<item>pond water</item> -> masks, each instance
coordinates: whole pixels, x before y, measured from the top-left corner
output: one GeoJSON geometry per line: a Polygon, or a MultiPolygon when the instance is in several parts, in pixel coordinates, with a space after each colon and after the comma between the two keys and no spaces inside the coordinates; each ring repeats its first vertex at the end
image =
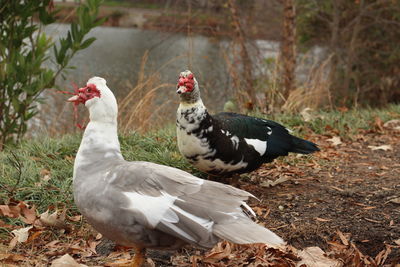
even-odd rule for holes
{"type": "MultiPolygon", "coordinates": [[[[160,82],[175,84],[181,71],[190,69],[195,73],[198,80],[203,86],[208,85],[203,90],[214,88],[224,89],[228,87],[229,81],[224,56],[222,52],[227,43],[203,36],[194,36],[189,39],[184,34],[167,33],[129,28],[99,27],[92,30],[89,35],[98,38],[89,48],[77,53],[71,63],[77,68],[66,74],[67,80],[58,79],[57,83],[62,86],[69,86],[72,81],[81,86],[92,76],[100,76],[106,79],[108,85],[114,92],[118,98],[123,98],[137,83],[143,56],[148,50],[148,59],[145,66],[145,74],[150,75],[157,71],[160,75],[160,82]]],[[[55,37],[66,35],[70,25],[56,24],[46,28],[46,32],[55,37]]],[[[213,95],[213,99],[226,95],[222,90],[212,90],[220,96],[213,95]]],[[[174,93],[175,87],[170,88],[174,93]]]]}
{"type": "MultiPolygon", "coordinates": [[[[63,89],[71,89],[72,82],[80,87],[84,85],[89,78],[95,76],[100,76],[106,79],[109,87],[121,101],[137,84],[143,56],[148,52],[148,57],[143,72],[147,76],[156,73],[160,74],[157,83],[169,83],[172,85],[162,88],[154,101],[157,105],[164,105],[165,121],[174,123],[175,113],[179,100],[175,93],[175,86],[179,73],[184,70],[189,69],[193,71],[201,87],[203,101],[211,112],[221,111],[225,102],[230,99],[233,93],[229,88],[231,83],[226,58],[231,57],[228,41],[197,35],[188,36],[184,34],[143,30],[132,28],[98,27],[91,31],[88,37],[96,37],[97,39],[90,47],[76,54],[71,63],[76,69],[67,71],[65,80],[60,77],[56,83],[63,89]]],[[[279,43],[271,41],[259,40],[254,43],[258,52],[255,67],[256,71],[265,68],[265,58],[276,57],[279,50],[279,43]]],[[[50,35],[56,40],[61,36],[66,36],[70,26],[66,24],[52,24],[45,28],[46,33],[50,35]]],[[[43,109],[42,115],[46,116],[49,112],[43,109]]],[[[60,113],[67,111],[65,107],[60,113]]]]}

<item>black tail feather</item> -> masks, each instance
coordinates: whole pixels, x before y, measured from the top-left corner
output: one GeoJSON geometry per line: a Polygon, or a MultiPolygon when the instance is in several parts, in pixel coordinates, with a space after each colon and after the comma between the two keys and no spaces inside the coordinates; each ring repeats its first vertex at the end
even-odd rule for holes
{"type": "Polygon", "coordinates": [[[293,152],[303,154],[309,154],[320,150],[316,144],[312,142],[306,140],[293,136],[292,135],[293,146],[291,152],[293,152]]]}

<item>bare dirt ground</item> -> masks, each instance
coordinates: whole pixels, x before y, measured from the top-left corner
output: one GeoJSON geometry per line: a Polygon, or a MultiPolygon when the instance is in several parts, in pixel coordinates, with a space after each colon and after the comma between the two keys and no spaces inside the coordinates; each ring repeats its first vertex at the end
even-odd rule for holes
{"type": "MultiPolygon", "coordinates": [[[[148,251],[148,266],[397,266],[400,261],[400,186],[399,182],[400,170],[400,132],[388,131],[365,131],[346,141],[327,135],[311,135],[307,137],[319,144],[321,151],[312,156],[299,157],[293,156],[265,165],[256,172],[240,180],[237,186],[253,193],[261,201],[253,200],[249,203],[258,215],[259,222],[278,234],[288,242],[288,246],[280,250],[262,245],[243,246],[233,245],[226,242],[220,243],[210,251],[188,248],[170,252],[148,251]]],[[[0,253],[0,266],[48,266],[55,260],[66,254],[71,255],[75,261],[88,266],[128,266],[132,258],[132,253],[103,240],[99,235],[86,224],[79,226],[73,222],[82,219],[77,216],[65,219],[70,227],[64,227],[65,234],[60,234],[60,230],[46,231],[38,231],[31,235],[26,243],[15,246],[11,253],[0,253]]],[[[26,208],[23,214],[29,221],[29,212],[26,208]]],[[[8,245],[2,244],[0,250],[8,245]]]]}
{"type": "MultiPolygon", "coordinates": [[[[291,245],[299,249],[316,246],[325,251],[327,256],[338,261],[325,266],[396,266],[400,261],[400,163],[399,134],[394,132],[383,134],[375,132],[364,132],[354,137],[356,140],[344,142],[330,136],[311,136],[310,138],[321,146],[321,151],[311,157],[295,158],[264,165],[261,169],[252,174],[249,180],[242,179],[238,186],[253,193],[261,202],[253,201],[252,206],[259,217],[260,222],[281,236],[291,245]],[[280,184],[271,186],[274,181],[280,184]]],[[[253,266],[292,266],[290,261],[282,263],[266,263],[253,266]]],[[[253,263],[241,255],[240,249],[232,249],[229,253],[253,263]]],[[[230,266],[227,261],[224,265],[205,265],[208,266],[230,266]]],[[[205,264],[209,262],[205,254],[205,264]]],[[[313,266],[322,266],[322,263],[317,264],[313,266]]],[[[253,251],[246,250],[250,255],[253,251]]]]}
{"type": "MultiPolygon", "coordinates": [[[[346,235],[363,253],[374,257],[385,248],[385,244],[395,245],[394,241],[400,239],[400,151],[398,144],[400,140],[399,136],[379,135],[360,135],[358,140],[336,146],[328,146],[327,141],[322,139],[317,141],[324,149],[309,163],[296,165],[289,168],[283,166],[278,176],[285,175],[291,177],[290,181],[269,189],[247,187],[262,199],[263,208],[271,210],[270,215],[264,220],[271,226],[291,244],[297,247],[313,246],[317,245],[324,249],[328,248],[327,241],[333,239],[339,230],[346,235]],[[380,146],[384,149],[387,144],[393,149],[384,150],[380,149],[371,150],[380,146]]],[[[400,263],[400,250],[391,252],[390,257],[400,263]]],[[[268,166],[266,170],[260,170],[261,174],[270,171],[272,167],[268,166]]]]}

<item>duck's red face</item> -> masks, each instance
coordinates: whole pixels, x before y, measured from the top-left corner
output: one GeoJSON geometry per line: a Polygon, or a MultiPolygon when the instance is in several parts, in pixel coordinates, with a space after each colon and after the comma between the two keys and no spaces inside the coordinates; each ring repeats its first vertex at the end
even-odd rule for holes
{"type": "Polygon", "coordinates": [[[188,92],[192,92],[194,88],[194,77],[192,73],[186,76],[180,75],[179,80],[178,78],[177,91],[175,91],[179,94],[187,93],[188,92]]]}
{"type": "Polygon", "coordinates": [[[69,102],[74,102],[76,106],[77,105],[81,103],[84,104],[89,100],[95,97],[100,97],[100,92],[97,88],[95,84],[89,84],[85,87],[77,89],[74,96],[68,99],[69,102]]]}

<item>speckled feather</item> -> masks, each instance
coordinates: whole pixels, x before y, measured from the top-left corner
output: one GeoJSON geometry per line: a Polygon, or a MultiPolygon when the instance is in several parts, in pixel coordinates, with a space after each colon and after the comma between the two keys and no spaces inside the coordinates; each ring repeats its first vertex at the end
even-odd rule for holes
{"type": "Polygon", "coordinates": [[[309,154],[319,150],[314,143],[292,136],[285,127],[273,121],[232,113],[220,113],[213,116],[209,114],[200,97],[200,90],[197,82],[190,70],[180,73],[180,82],[183,77],[192,77],[185,79],[185,83],[179,82],[177,88],[181,101],[177,113],[177,131],[178,147],[182,155],[191,163],[200,170],[213,175],[229,176],[235,173],[245,173],[255,170],[264,163],[269,162],[280,156],[286,156],[290,152],[309,154]],[[188,83],[193,83],[189,90],[185,89],[188,83]]]}

